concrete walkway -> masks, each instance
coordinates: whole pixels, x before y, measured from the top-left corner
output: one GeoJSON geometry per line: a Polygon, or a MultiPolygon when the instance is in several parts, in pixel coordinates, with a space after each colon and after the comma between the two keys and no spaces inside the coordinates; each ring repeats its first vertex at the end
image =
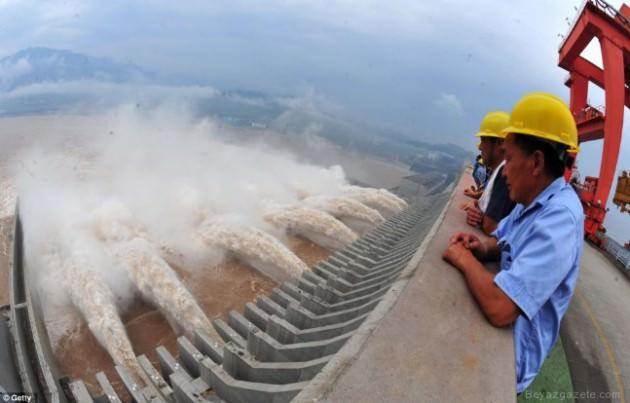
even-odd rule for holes
{"type": "Polygon", "coordinates": [[[585,242],[580,275],[575,295],[564,319],[561,333],[573,381],[574,390],[578,395],[575,402],[628,402],[630,398],[630,280],[626,277],[597,249],[585,242]]]}
{"type": "Polygon", "coordinates": [[[373,402],[465,401],[478,402],[515,402],[515,377],[512,333],[511,329],[496,329],[487,322],[468,290],[461,274],[441,259],[442,251],[446,248],[449,237],[455,232],[472,229],[465,224],[464,214],[458,207],[463,201],[471,201],[462,194],[464,188],[472,183],[470,175],[464,174],[441,222],[436,223],[437,232],[425,241],[426,251],[410,275],[399,279],[380,305],[357,333],[303,392],[297,397],[296,401],[373,402]]]}

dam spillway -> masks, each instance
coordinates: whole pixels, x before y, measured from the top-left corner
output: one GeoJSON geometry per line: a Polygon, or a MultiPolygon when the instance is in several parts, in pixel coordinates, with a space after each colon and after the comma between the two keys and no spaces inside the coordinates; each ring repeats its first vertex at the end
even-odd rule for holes
{"type": "MultiPolygon", "coordinates": [[[[282,283],[269,294],[247,304],[242,312],[232,310],[225,320],[217,319],[212,323],[224,342],[218,343],[201,330],[177,339],[177,354],[173,355],[163,346],[155,346],[159,363],[156,367],[144,354],[136,358],[148,382],[138,383],[130,370],[121,365],[116,365],[116,371],[132,399],[139,401],[288,401],[294,398],[356,332],[399,276],[408,266],[439,213],[432,206],[445,204],[449,194],[442,193],[428,197],[413,197],[408,208],[393,216],[346,247],[333,253],[297,279],[282,283]]],[[[90,393],[82,379],[64,379],[55,368],[47,337],[39,318],[39,297],[30,289],[22,258],[23,246],[19,213],[16,217],[13,240],[11,316],[15,322],[14,332],[18,354],[17,365],[27,376],[32,392],[45,394],[49,400],[65,401],[70,396],[78,401],[121,401],[112,382],[103,372],[96,376],[103,393],[90,393]]]]}
{"type": "MultiPolygon", "coordinates": [[[[411,203],[409,208],[372,230],[343,250],[310,261],[310,268],[298,280],[275,285],[271,282],[263,284],[264,294],[248,293],[250,301],[238,307],[221,304],[226,315],[213,323],[222,340],[219,344],[202,332],[173,339],[163,345],[153,342],[135,359],[149,382],[138,385],[129,369],[118,365],[113,373],[97,373],[95,389],[78,370],[72,378],[57,369],[41,317],[40,296],[32,290],[22,259],[23,238],[20,220],[14,218],[11,248],[11,302],[3,307],[0,323],[0,357],[5,364],[1,374],[4,390],[29,390],[48,401],[155,401],[159,402],[328,401],[406,401],[418,399],[455,401],[466,395],[472,401],[516,401],[512,329],[495,329],[483,317],[460,274],[441,259],[440,254],[453,232],[468,230],[458,206],[465,199],[461,191],[470,185],[470,178],[464,174],[455,188],[441,183],[418,195],[406,182],[395,191],[411,203]],[[23,376],[9,381],[6,374],[23,376]]],[[[562,333],[575,392],[590,390],[622,394],[628,362],[610,359],[625,352],[623,340],[616,337],[627,329],[626,321],[604,321],[627,306],[620,294],[609,294],[610,286],[623,291],[629,283],[611,264],[602,271],[606,258],[589,246],[581,270],[580,297],[572,303],[562,333]],[[620,370],[620,378],[606,370],[614,363],[620,370]],[[592,368],[588,361],[594,355],[598,357],[597,367],[592,368]],[[597,376],[581,376],[591,367],[597,376]],[[602,344],[602,333],[610,344],[602,344]]],[[[204,309],[209,318],[218,317],[204,309]]],[[[232,290],[248,291],[239,286],[232,290]]]]}

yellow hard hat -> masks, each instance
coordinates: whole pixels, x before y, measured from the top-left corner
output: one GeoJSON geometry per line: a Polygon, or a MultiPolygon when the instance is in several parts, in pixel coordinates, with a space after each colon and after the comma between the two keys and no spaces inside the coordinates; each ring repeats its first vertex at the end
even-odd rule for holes
{"type": "Polygon", "coordinates": [[[509,119],[509,115],[505,112],[499,111],[494,111],[486,114],[481,122],[479,132],[475,134],[478,137],[493,137],[502,138],[506,137],[501,133],[503,129],[508,126],[509,119]]]}
{"type": "Polygon", "coordinates": [[[558,97],[552,94],[541,92],[532,92],[521,98],[514,107],[511,114],[508,127],[503,130],[504,136],[510,133],[516,133],[533,136],[549,141],[562,144],[568,146],[568,152],[577,153],[579,149],[576,122],[568,106],[558,97]]]}

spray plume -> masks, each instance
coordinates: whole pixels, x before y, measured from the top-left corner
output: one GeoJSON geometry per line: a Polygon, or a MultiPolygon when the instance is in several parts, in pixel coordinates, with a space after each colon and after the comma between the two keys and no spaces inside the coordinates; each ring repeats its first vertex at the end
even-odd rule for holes
{"type": "Polygon", "coordinates": [[[128,241],[112,244],[107,249],[115,258],[117,262],[127,269],[134,283],[138,288],[144,299],[159,309],[164,315],[177,333],[182,329],[189,336],[194,335],[195,330],[201,330],[217,341],[222,340],[193,297],[181,282],[175,273],[160,256],[156,248],[147,241],[141,238],[135,238],[128,241]]]}
{"type": "Polygon", "coordinates": [[[15,210],[16,193],[15,188],[12,182],[9,178],[3,176],[0,170],[0,219],[13,215],[15,210]]]}
{"type": "Polygon", "coordinates": [[[271,224],[278,227],[302,236],[325,248],[336,250],[342,249],[355,241],[358,237],[353,231],[344,224],[329,214],[312,208],[306,207],[293,206],[284,208],[274,208],[264,215],[264,219],[271,224]]]}
{"type": "Polygon", "coordinates": [[[142,228],[134,222],[130,212],[121,203],[111,202],[104,204],[93,213],[94,220],[97,236],[105,243],[104,247],[114,259],[128,271],[132,280],[145,300],[157,307],[164,315],[177,333],[182,329],[187,335],[192,336],[197,328],[217,340],[222,340],[197,303],[194,298],[179,279],[174,271],[162,258],[157,248],[147,240],[140,237],[143,233],[142,228]]]}
{"type": "Polygon", "coordinates": [[[378,211],[367,206],[351,198],[342,196],[337,197],[319,196],[313,196],[303,200],[304,204],[330,214],[336,218],[341,219],[353,219],[363,221],[374,226],[381,224],[386,220],[383,217],[378,211]]]}
{"type": "MultiPolygon", "coordinates": [[[[86,255],[81,248],[77,248],[65,259],[60,258],[58,249],[42,257],[42,261],[48,270],[57,271],[63,275],[67,285],[67,292],[73,305],[77,308],[86,322],[91,332],[108,353],[115,364],[124,366],[129,369],[137,381],[142,380],[146,383],[146,378],[138,363],[124,326],[119,316],[115,301],[115,297],[105,282],[96,271],[92,264],[93,259],[86,255]]],[[[75,242],[75,247],[79,245],[75,242]]]]}
{"type": "MultiPolygon", "coordinates": [[[[339,196],[341,187],[347,185],[343,170],[336,166],[325,168],[299,162],[296,156],[259,144],[244,144],[238,141],[230,142],[230,129],[216,125],[210,120],[193,118],[180,101],[153,108],[138,108],[135,102],[102,114],[90,116],[60,116],[17,118],[8,122],[28,134],[12,147],[0,147],[0,153],[7,151],[0,167],[3,198],[11,188],[20,196],[20,210],[24,226],[26,259],[42,289],[60,289],[63,283],[44,282],[46,268],[41,262],[46,251],[42,246],[52,239],[59,239],[63,256],[70,255],[72,240],[85,232],[95,239],[100,251],[99,257],[90,263],[119,301],[131,302],[135,289],[188,332],[198,327],[213,335],[214,330],[193,299],[161,255],[181,259],[178,263],[183,269],[204,268],[219,262],[225,249],[239,256],[265,274],[279,281],[297,277],[308,268],[272,234],[281,234],[263,221],[268,201],[277,205],[292,205],[300,202],[295,188],[305,188],[304,196],[339,196]],[[237,215],[244,217],[241,226],[214,223],[207,217],[237,215]],[[99,215],[90,213],[102,207],[104,200],[118,200],[123,207],[99,215]],[[120,272],[112,273],[113,265],[120,272]]],[[[312,239],[332,227],[335,248],[350,242],[357,237],[340,222],[328,216],[318,227],[305,213],[305,224],[284,222],[282,228],[300,229],[314,228],[312,239]]],[[[2,213],[12,214],[11,197],[2,202],[2,213]]],[[[88,270],[83,265],[75,265],[77,271],[88,270]]],[[[89,323],[91,313],[83,313],[89,323]]]]}
{"type": "Polygon", "coordinates": [[[389,217],[398,213],[405,209],[408,206],[406,202],[390,192],[384,189],[367,188],[355,186],[344,186],[342,189],[347,196],[377,210],[385,217],[389,217]]]}
{"type": "Polygon", "coordinates": [[[226,217],[215,217],[205,220],[199,228],[198,235],[207,245],[225,249],[279,283],[286,280],[295,280],[300,277],[303,272],[308,270],[307,265],[274,237],[256,228],[235,221],[226,217]]]}

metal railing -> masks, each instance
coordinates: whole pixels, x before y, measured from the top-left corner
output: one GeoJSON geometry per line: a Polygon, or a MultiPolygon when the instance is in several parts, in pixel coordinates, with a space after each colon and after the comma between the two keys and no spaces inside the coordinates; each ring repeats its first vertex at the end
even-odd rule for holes
{"type": "MultiPolygon", "coordinates": [[[[584,0],[583,2],[577,11],[573,19],[569,24],[569,29],[566,35],[562,36],[563,39],[560,44],[558,48],[562,48],[573,30],[577,21],[582,13],[587,4],[592,4],[609,16],[615,20],[624,28],[630,33],[630,20],[624,16],[616,9],[610,4],[603,0],[584,0]]],[[[567,20],[568,23],[568,17],[567,20]]]]}
{"type": "Polygon", "coordinates": [[[606,236],[606,241],[604,245],[604,249],[626,270],[626,274],[630,276],[630,250],[629,250],[611,238],[606,236]]]}
{"type": "Polygon", "coordinates": [[[630,32],[630,21],[624,16],[616,9],[604,0],[590,0],[590,2],[594,4],[601,10],[620,23],[624,28],[630,32]]]}
{"type": "Polygon", "coordinates": [[[578,124],[585,121],[591,120],[597,118],[603,118],[605,115],[605,106],[601,105],[599,106],[595,106],[587,105],[584,109],[574,114],[574,118],[578,124]]]}

